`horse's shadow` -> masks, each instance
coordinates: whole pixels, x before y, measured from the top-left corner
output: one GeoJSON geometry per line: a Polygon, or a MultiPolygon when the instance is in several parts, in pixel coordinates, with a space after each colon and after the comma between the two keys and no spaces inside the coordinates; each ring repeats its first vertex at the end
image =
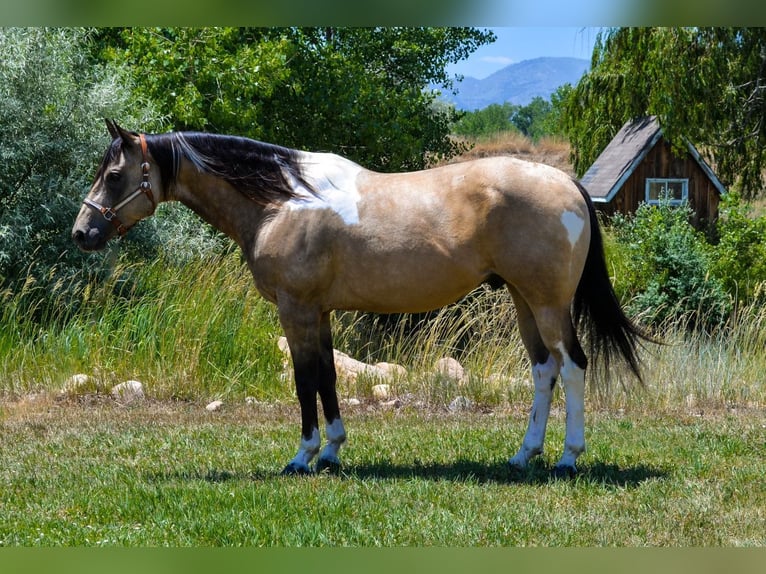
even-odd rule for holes
{"type": "MultiPolygon", "coordinates": [[[[462,483],[495,484],[544,485],[560,481],[582,482],[616,488],[634,488],[649,480],[666,478],[668,474],[666,470],[642,464],[625,467],[599,461],[580,465],[577,475],[560,477],[549,464],[541,460],[534,460],[524,469],[510,468],[506,462],[488,463],[465,460],[458,460],[448,463],[422,463],[416,460],[413,464],[395,464],[388,462],[366,463],[346,465],[332,475],[341,480],[375,480],[388,481],[416,479],[462,483]]],[[[161,482],[173,480],[219,483],[234,481],[249,481],[258,482],[272,479],[278,476],[279,472],[257,471],[245,474],[218,469],[202,470],[189,470],[157,474],[146,478],[161,482]]]]}
{"type": "Polygon", "coordinates": [[[533,461],[524,469],[511,468],[506,461],[490,464],[467,460],[459,460],[449,463],[436,463],[404,465],[395,465],[383,463],[357,465],[341,471],[341,476],[366,480],[392,480],[418,478],[423,480],[504,484],[546,485],[558,481],[584,482],[614,487],[627,488],[636,487],[649,479],[661,479],[667,476],[667,471],[642,464],[622,468],[617,465],[600,462],[580,465],[577,474],[573,476],[560,476],[545,461],[533,461]]]}

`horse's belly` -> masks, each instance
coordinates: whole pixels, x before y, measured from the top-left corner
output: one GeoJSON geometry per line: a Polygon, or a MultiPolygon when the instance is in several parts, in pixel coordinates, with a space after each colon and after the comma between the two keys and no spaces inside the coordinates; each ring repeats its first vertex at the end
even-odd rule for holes
{"type": "Polygon", "coordinates": [[[413,313],[433,310],[454,302],[464,296],[481,283],[485,278],[480,272],[448,265],[435,270],[425,264],[417,265],[401,265],[381,266],[374,270],[367,266],[358,273],[343,273],[338,276],[329,294],[330,299],[328,306],[337,309],[345,309],[367,311],[379,313],[413,313]]]}

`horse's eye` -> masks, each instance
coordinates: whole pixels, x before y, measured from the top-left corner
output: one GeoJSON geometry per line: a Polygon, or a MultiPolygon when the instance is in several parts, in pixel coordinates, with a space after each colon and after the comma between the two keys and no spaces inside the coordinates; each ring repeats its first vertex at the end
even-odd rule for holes
{"type": "Polygon", "coordinates": [[[107,183],[111,184],[115,184],[120,182],[121,178],[122,177],[120,172],[109,172],[106,177],[107,183]]]}

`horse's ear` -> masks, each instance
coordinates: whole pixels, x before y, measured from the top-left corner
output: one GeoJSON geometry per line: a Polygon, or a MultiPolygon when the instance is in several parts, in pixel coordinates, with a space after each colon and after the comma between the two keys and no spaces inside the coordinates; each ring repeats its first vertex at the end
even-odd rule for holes
{"type": "Polygon", "coordinates": [[[111,119],[104,119],[109,133],[113,140],[120,137],[119,129],[115,121],[111,119]]]}
{"type": "Polygon", "coordinates": [[[108,131],[114,140],[120,138],[122,141],[122,147],[124,148],[136,146],[140,146],[140,141],[138,133],[126,130],[117,124],[116,121],[107,119],[106,122],[108,131]]]}

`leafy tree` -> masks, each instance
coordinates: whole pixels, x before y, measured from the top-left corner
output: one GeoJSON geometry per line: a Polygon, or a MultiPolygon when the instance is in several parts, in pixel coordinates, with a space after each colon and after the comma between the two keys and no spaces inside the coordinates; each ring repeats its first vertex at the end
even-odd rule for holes
{"type": "Polygon", "coordinates": [[[596,40],[590,72],[583,77],[567,100],[565,117],[566,131],[572,146],[575,169],[578,174],[583,174],[626,120],[647,114],[657,115],[669,139],[681,147],[684,136],[709,153],[723,182],[729,186],[740,179],[745,196],[755,195],[763,186],[763,169],[766,163],[766,28],[616,28],[600,33],[596,40]]]}
{"type": "Polygon", "coordinates": [[[491,135],[502,132],[513,131],[517,131],[517,128],[512,121],[512,117],[516,112],[519,107],[509,103],[502,104],[492,104],[482,109],[464,113],[460,119],[455,123],[452,130],[454,134],[463,136],[476,138],[491,135]]]}
{"type": "Polygon", "coordinates": [[[131,28],[102,31],[96,57],[110,61],[125,61],[132,69],[136,83],[159,104],[174,129],[196,129],[240,134],[291,147],[341,153],[369,167],[391,171],[424,167],[430,157],[454,155],[459,148],[448,136],[457,114],[453,109],[434,106],[436,95],[425,87],[434,84],[450,89],[453,83],[444,70],[447,63],[459,61],[481,45],[494,40],[492,33],[470,28],[200,28],[169,28],[161,29],[131,28]]]}
{"type": "Polygon", "coordinates": [[[116,67],[88,66],[86,45],[91,32],[81,29],[3,28],[0,32],[0,110],[0,186],[0,291],[30,290],[34,287],[49,298],[72,289],[83,269],[101,262],[91,258],[85,258],[74,248],[69,235],[75,216],[108,140],[102,116],[120,114],[133,121],[152,125],[153,112],[147,102],[135,99],[129,88],[129,78],[116,67]]]}
{"type": "Polygon", "coordinates": [[[517,107],[511,117],[511,121],[523,134],[532,139],[537,139],[546,134],[545,121],[552,111],[551,103],[537,95],[528,105],[517,107]]]}

